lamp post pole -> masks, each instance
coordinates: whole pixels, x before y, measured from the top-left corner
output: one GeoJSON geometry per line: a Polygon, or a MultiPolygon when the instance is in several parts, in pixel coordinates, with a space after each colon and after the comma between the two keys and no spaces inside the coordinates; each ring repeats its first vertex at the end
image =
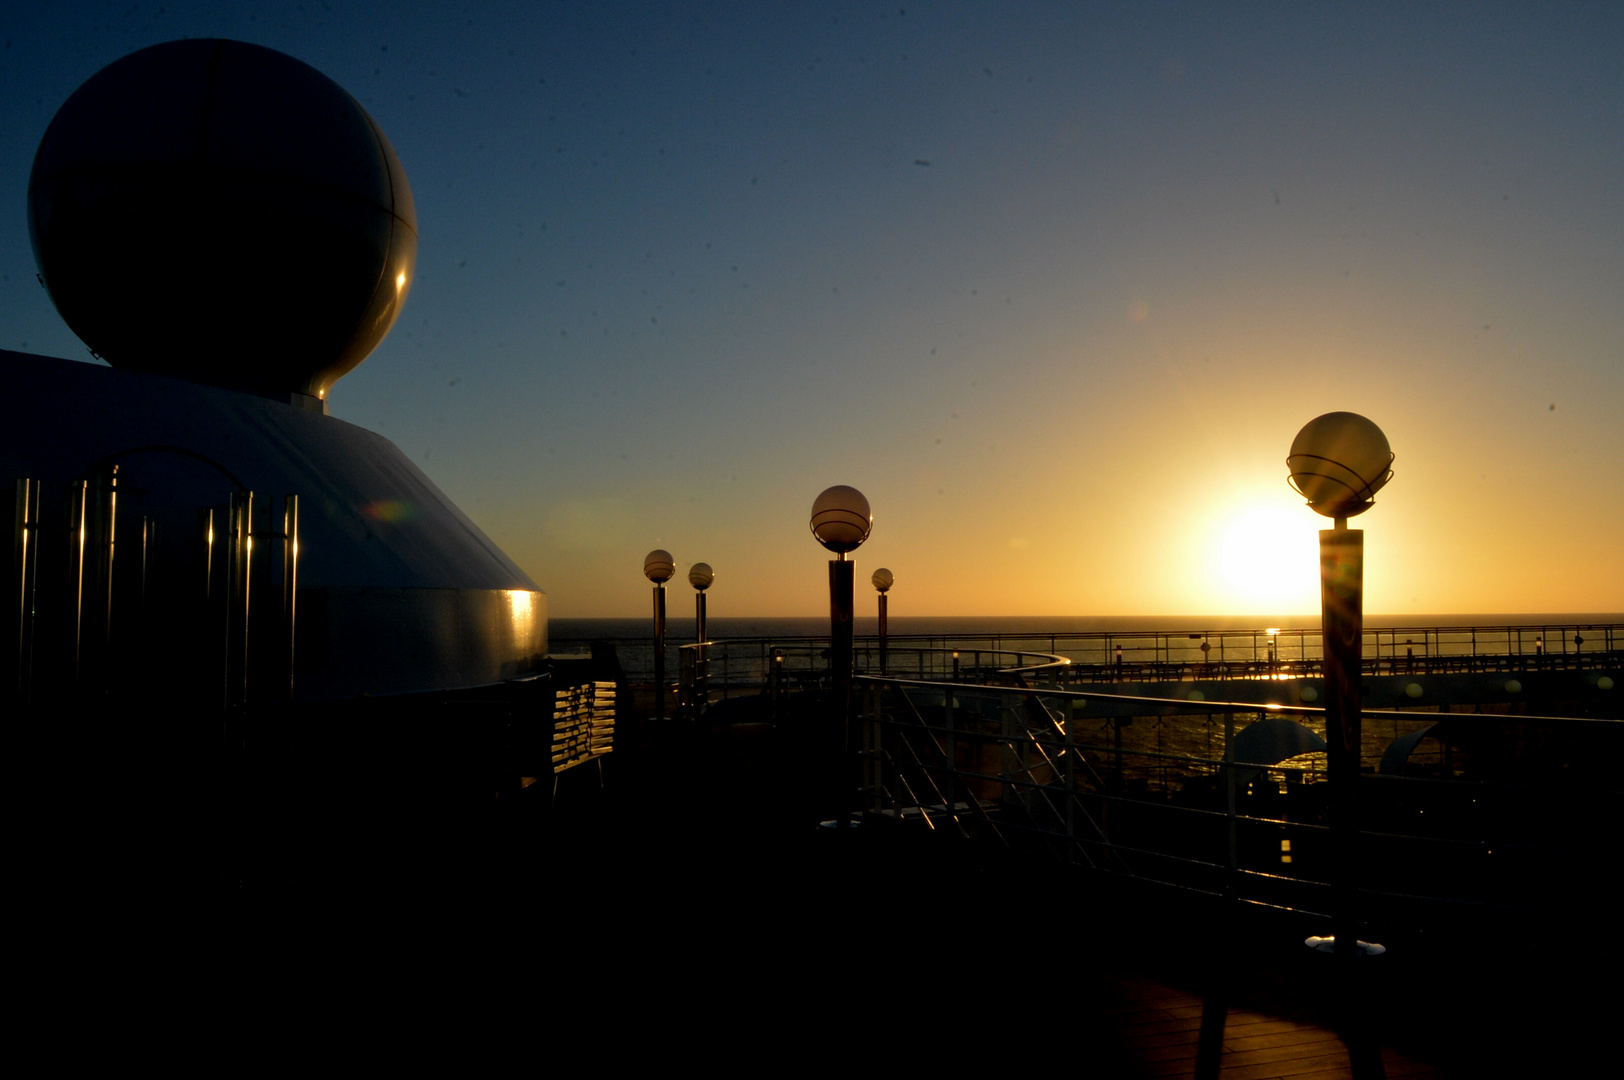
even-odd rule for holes
{"type": "Polygon", "coordinates": [[[873,524],[868,500],[857,489],[838,484],[823,491],[813,503],[809,528],[819,543],[837,556],[829,564],[830,604],[831,617],[830,670],[833,709],[839,728],[831,737],[831,747],[840,762],[835,771],[839,779],[834,817],[838,826],[845,826],[850,821],[851,793],[848,789],[851,750],[855,744],[851,700],[853,658],[854,564],[847,556],[868,538],[873,524]]]}
{"type": "Polygon", "coordinates": [[[1330,793],[1329,820],[1332,855],[1331,881],[1334,964],[1343,997],[1342,1009],[1354,1076],[1362,1080],[1383,1075],[1379,1052],[1365,1030],[1358,998],[1356,960],[1363,950],[1358,940],[1359,824],[1358,792],[1361,760],[1361,724],[1363,531],[1347,529],[1347,519],[1371,508],[1376,492],[1390,480],[1392,456],[1386,437],[1374,423],[1356,413],[1327,413],[1305,424],[1294,440],[1287,461],[1292,486],[1307,499],[1309,507],[1333,520],[1333,529],[1319,531],[1322,620],[1322,665],[1327,691],[1325,718],[1330,793]]]}
{"type": "Polygon", "coordinates": [[[1357,898],[1358,822],[1357,787],[1360,773],[1362,624],[1363,530],[1348,530],[1345,519],[1337,519],[1337,528],[1319,531],[1323,669],[1328,693],[1325,708],[1328,773],[1331,794],[1330,827],[1334,850],[1332,890],[1335,897],[1333,931],[1338,964],[1346,964],[1357,952],[1357,898]]]}
{"type": "Polygon", "coordinates": [[[850,694],[853,670],[854,634],[854,562],[850,561],[846,552],[840,552],[829,564],[831,645],[830,670],[836,706],[841,716],[842,739],[841,748],[843,754],[850,754],[853,743],[851,725],[850,694]]]}
{"type": "Polygon", "coordinates": [[[653,588],[654,653],[654,713],[656,720],[664,717],[666,606],[666,591],[663,583],[654,583],[653,588]]]}
{"type": "Polygon", "coordinates": [[[894,575],[886,568],[880,568],[875,571],[871,578],[871,582],[878,592],[878,640],[879,670],[881,674],[888,674],[888,590],[894,583],[894,575]]]}
{"type": "Polygon", "coordinates": [[[702,710],[706,704],[708,692],[708,660],[707,651],[708,635],[706,623],[706,590],[714,581],[714,572],[709,564],[701,562],[691,566],[688,577],[689,582],[696,591],[696,638],[694,680],[694,707],[702,710]]]}
{"type": "Polygon", "coordinates": [[[666,604],[666,591],[663,584],[674,575],[675,569],[671,553],[662,549],[654,549],[645,558],[644,573],[653,584],[654,652],[654,718],[664,719],[666,604]]]}

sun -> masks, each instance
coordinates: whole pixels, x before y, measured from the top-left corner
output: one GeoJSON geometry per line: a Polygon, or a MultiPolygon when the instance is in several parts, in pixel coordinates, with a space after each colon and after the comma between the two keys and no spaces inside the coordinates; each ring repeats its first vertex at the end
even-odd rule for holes
{"type": "Polygon", "coordinates": [[[1308,613],[1318,609],[1317,523],[1299,507],[1261,504],[1247,504],[1223,518],[1210,535],[1208,551],[1211,561],[1207,579],[1214,598],[1229,615],[1308,613]]]}

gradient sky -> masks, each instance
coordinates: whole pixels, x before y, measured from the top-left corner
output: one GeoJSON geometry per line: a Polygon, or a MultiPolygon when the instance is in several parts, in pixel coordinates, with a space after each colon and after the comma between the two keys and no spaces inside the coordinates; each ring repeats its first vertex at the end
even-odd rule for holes
{"type": "Polygon", "coordinates": [[[1383,426],[1397,455],[1395,478],[1365,518],[1370,613],[1624,612],[1624,4],[528,3],[131,4],[123,0],[0,13],[0,347],[89,360],[36,281],[26,225],[26,184],[35,147],[59,104],[94,71],[139,47],[180,37],[235,37],[285,51],[335,78],[373,113],[406,164],[423,239],[411,298],[391,337],[329,396],[333,415],[388,435],[548,591],[553,616],[644,615],[643,555],[654,546],[716,567],[711,615],[814,615],[827,610],[825,555],[806,531],[811,500],[830,483],[859,486],[875,509],[874,536],[856,555],[860,583],[881,564],[895,572],[894,615],[1282,614],[1317,611],[1316,516],[1286,487],[1284,457],[1299,426],[1326,410],[1359,411],[1383,426]]]}

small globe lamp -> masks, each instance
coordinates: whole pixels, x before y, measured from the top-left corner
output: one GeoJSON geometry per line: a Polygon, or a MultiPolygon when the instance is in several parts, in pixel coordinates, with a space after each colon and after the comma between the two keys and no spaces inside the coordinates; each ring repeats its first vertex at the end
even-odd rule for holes
{"type": "Polygon", "coordinates": [[[883,675],[888,671],[888,592],[894,582],[894,576],[888,568],[880,568],[875,571],[871,578],[871,582],[878,592],[878,644],[880,670],[883,675]]]}
{"type": "Polygon", "coordinates": [[[1357,929],[1357,850],[1358,828],[1357,786],[1360,774],[1362,641],[1363,531],[1347,529],[1347,519],[1365,512],[1373,505],[1375,494],[1391,479],[1394,456],[1384,433],[1372,421],[1355,413],[1331,412],[1309,421],[1293,440],[1288,458],[1289,482],[1314,511],[1333,520],[1333,528],[1319,532],[1322,615],[1322,662],[1326,693],[1325,712],[1333,862],[1332,901],[1335,953],[1344,971],[1359,952],[1357,929]]]}
{"type": "Polygon", "coordinates": [[[708,563],[701,562],[693,564],[688,573],[689,584],[696,590],[696,662],[695,679],[700,701],[704,701],[704,686],[708,672],[706,652],[707,634],[706,591],[714,581],[714,572],[708,563]]]}
{"type": "Polygon", "coordinates": [[[1288,458],[1289,482],[1315,511],[1334,520],[1336,529],[1346,529],[1346,519],[1364,512],[1373,505],[1375,494],[1391,479],[1394,456],[1384,433],[1373,422],[1358,414],[1344,412],[1322,414],[1303,427],[1293,441],[1288,458]]]}
{"type": "Polygon", "coordinates": [[[810,528],[816,539],[842,561],[868,538],[872,528],[872,517],[867,499],[855,488],[845,485],[837,485],[825,489],[814,502],[811,513],[810,528]]]}
{"type": "Polygon", "coordinates": [[[696,642],[702,645],[708,640],[706,625],[706,599],[705,590],[709,588],[714,581],[715,574],[710,565],[700,561],[691,567],[688,574],[688,581],[696,591],[696,642]]]}
{"type": "Polygon", "coordinates": [[[673,558],[669,552],[663,549],[654,549],[645,557],[644,574],[653,584],[654,642],[654,714],[656,719],[664,719],[665,664],[666,604],[665,583],[674,576],[675,566],[673,558]]]}

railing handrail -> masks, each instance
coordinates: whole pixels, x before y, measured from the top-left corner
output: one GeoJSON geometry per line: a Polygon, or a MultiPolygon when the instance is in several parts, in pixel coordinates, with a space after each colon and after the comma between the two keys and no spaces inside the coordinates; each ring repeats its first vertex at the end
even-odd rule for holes
{"type": "MultiPolygon", "coordinates": [[[[1195,715],[1226,712],[1324,717],[1324,708],[1310,705],[1202,700],[1111,693],[1046,687],[1014,686],[913,679],[884,675],[854,674],[854,683],[911,686],[938,692],[950,689],[972,693],[1065,698],[1071,700],[1096,700],[1147,707],[1168,715],[1195,715]]],[[[1486,721],[1543,723],[1553,722],[1607,725],[1618,725],[1624,722],[1610,718],[1555,716],[1524,714],[1421,713],[1409,710],[1361,708],[1360,715],[1366,719],[1413,722],[1431,717],[1456,720],[1479,718],[1486,721]]]]}
{"type": "MultiPolygon", "coordinates": [[[[1224,665],[1243,663],[1303,664],[1321,661],[1319,627],[1248,628],[1244,629],[1024,632],[888,634],[884,640],[888,650],[926,649],[1018,653],[1068,659],[1076,669],[1099,668],[1118,663],[1131,670],[1147,664],[1175,664],[1224,671],[1224,665]],[[1042,649],[1017,647],[1027,642],[1047,645],[1042,649]]],[[[1462,659],[1499,657],[1540,658],[1546,663],[1579,662],[1624,653],[1624,622],[1553,622],[1549,623],[1421,626],[1367,626],[1363,632],[1361,654],[1365,662],[1400,661],[1428,665],[1462,659]]],[[[731,651],[811,650],[828,645],[827,635],[779,635],[741,638],[712,638],[706,646],[731,651]]],[[[652,648],[652,636],[615,639],[630,648],[652,648]]],[[[857,648],[872,650],[883,640],[873,634],[856,637],[857,648]]],[[[669,647],[693,649],[697,642],[669,647]]],[[[560,647],[576,639],[558,639],[560,647]]]]}
{"type": "MultiPolygon", "coordinates": [[[[1325,751],[1291,739],[1277,744],[1278,760],[1256,760],[1238,722],[1213,723],[1211,714],[1288,717],[1323,733],[1324,709],[1313,705],[1220,701],[869,674],[853,677],[865,703],[863,806],[871,813],[920,815],[930,826],[989,837],[1161,886],[1318,915],[1335,849],[1325,822],[1325,751]],[[1088,711],[1093,701],[1127,711],[1088,711]]],[[[1599,784],[1575,784],[1567,765],[1599,761],[1595,749],[1618,741],[1598,728],[1620,720],[1514,714],[1427,714],[1391,709],[1363,709],[1366,721],[1410,725],[1404,736],[1365,729],[1358,782],[1366,794],[1358,841],[1372,852],[1357,884],[1361,918],[1374,927],[1421,926],[1444,910],[1453,918],[1469,909],[1525,917],[1545,912],[1539,897],[1522,888],[1525,879],[1585,888],[1588,860],[1606,827],[1595,811],[1618,797],[1616,774],[1599,784]],[[1388,750],[1432,724],[1496,724],[1507,730],[1482,746],[1524,746],[1515,729],[1563,727],[1562,740],[1527,739],[1529,759],[1508,772],[1494,750],[1475,763],[1477,736],[1453,738],[1441,727],[1429,753],[1389,771],[1388,750]]]]}

